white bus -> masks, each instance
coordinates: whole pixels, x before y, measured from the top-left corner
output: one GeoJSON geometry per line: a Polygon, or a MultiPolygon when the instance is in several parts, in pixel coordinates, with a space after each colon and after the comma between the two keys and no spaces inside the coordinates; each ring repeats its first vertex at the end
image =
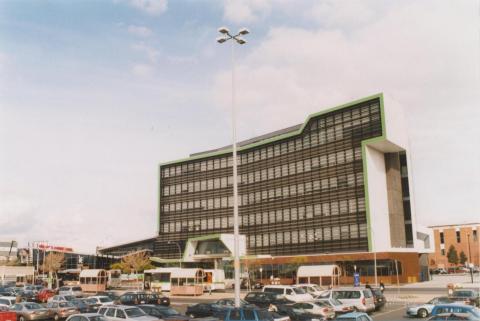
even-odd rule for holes
{"type": "Polygon", "coordinates": [[[205,276],[203,269],[191,268],[181,268],[178,267],[174,268],[158,268],[144,271],[144,288],[149,289],[155,291],[170,291],[172,286],[193,285],[199,285],[203,284],[203,280],[205,276]]]}

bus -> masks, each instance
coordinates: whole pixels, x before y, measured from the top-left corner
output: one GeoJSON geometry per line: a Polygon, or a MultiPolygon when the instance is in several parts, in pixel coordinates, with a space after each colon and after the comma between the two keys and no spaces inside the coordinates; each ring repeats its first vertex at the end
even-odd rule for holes
{"type": "MultiPolygon", "coordinates": [[[[208,286],[212,290],[221,288],[220,280],[223,274],[223,281],[224,278],[223,270],[205,270],[198,268],[183,268],[176,267],[172,268],[158,268],[144,271],[144,288],[154,291],[171,291],[172,286],[197,285],[202,285],[205,290],[208,290],[208,286]]],[[[223,282],[223,284],[223,290],[225,287],[223,282]]]]}
{"type": "Polygon", "coordinates": [[[225,274],[223,269],[206,269],[204,270],[205,276],[203,280],[204,289],[207,291],[226,290],[225,274]]]}

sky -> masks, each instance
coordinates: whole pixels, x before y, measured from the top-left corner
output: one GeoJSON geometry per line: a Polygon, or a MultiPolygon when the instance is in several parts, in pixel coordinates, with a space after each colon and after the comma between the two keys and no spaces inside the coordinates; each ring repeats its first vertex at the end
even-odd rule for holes
{"type": "Polygon", "coordinates": [[[439,0],[317,0],[226,0],[46,0],[42,1],[4,0],[0,3],[0,239],[17,240],[22,247],[33,241],[47,241],[51,244],[72,247],[77,251],[93,253],[96,246],[107,246],[154,236],[157,232],[158,164],[185,157],[192,153],[228,145],[231,141],[230,104],[231,72],[230,45],[215,43],[219,27],[226,26],[233,31],[248,27],[247,44],[235,48],[237,103],[237,132],[240,140],[304,122],[308,114],[379,92],[401,104],[405,111],[409,137],[415,206],[419,225],[480,222],[480,2],[476,0],[443,1],[439,0]]]}

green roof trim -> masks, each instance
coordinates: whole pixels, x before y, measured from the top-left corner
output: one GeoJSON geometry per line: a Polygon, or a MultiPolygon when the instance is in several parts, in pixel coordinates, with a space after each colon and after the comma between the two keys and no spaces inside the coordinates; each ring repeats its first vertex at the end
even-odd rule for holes
{"type": "MultiPolygon", "coordinates": [[[[381,103],[383,100],[383,93],[380,93],[373,95],[356,100],[337,106],[326,109],[316,113],[310,114],[302,125],[298,130],[276,136],[257,142],[253,143],[243,146],[237,146],[237,152],[238,152],[280,140],[287,138],[296,136],[301,134],[308,123],[310,119],[328,113],[345,108],[351,107],[358,104],[371,100],[376,99],[380,99],[381,103]]],[[[185,158],[172,161],[165,162],[160,164],[159,167],[163,166],[206,158],[232,153],[232,148],[228,148],[210,153],[200,154],[185,158]]],[[[384,124],[384,120],[382,117],[382,127],[384,124]]]]}

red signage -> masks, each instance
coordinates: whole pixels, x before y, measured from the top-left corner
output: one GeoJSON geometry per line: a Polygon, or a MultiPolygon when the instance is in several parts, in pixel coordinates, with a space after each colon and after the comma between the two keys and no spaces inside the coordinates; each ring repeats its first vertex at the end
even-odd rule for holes
{"type": "Polygon", "coordinates": [[[57,246],[48,245],[44,244],[39,244],[38,247],[40,249],[48,251],[65,252],[73,252],[73,248],[57,246]]]}

